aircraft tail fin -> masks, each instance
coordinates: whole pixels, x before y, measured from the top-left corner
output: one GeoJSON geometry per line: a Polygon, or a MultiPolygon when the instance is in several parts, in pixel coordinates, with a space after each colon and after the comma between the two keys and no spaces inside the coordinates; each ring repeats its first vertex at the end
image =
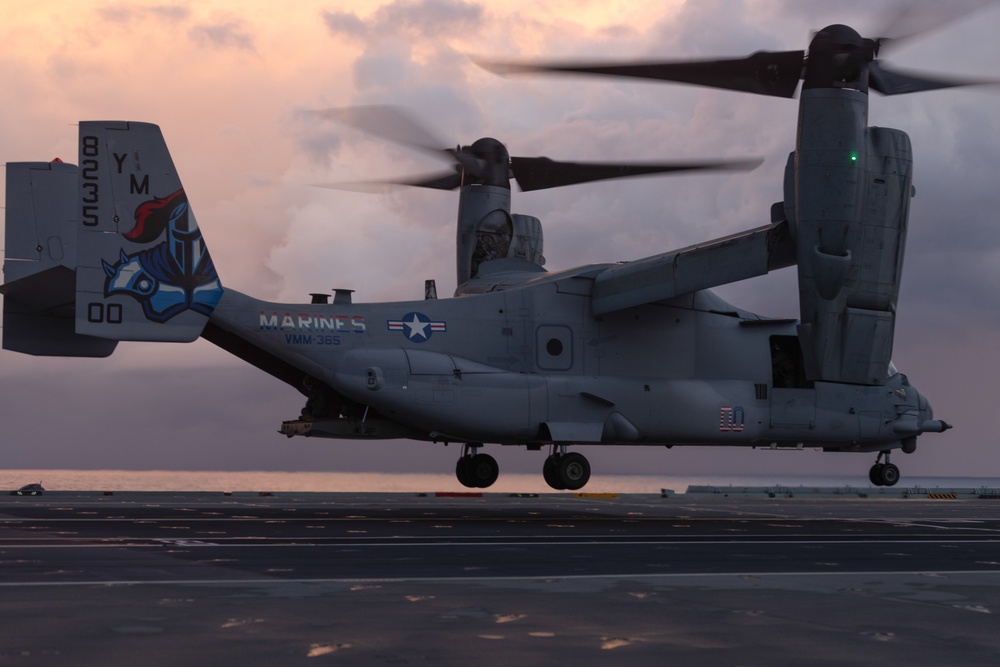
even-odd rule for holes
{"type": "Polygon", "coordinates": [[[75,332],[76,239],[78,223],[77,206],[78,166],[57,161],[51,162],[20,162],[6,164],[5,258],[3,263],[4,283],[0,288],[4,296],[3,348],[27,354],[46,356],[104,357],[111,354],[118,342],[79,334],[75,332]]]}
{"type": "Polygon", "coordinates": [[[80,136],[78,265],[76,279],[76,332],[105,339],[188,342],[198,338],[222,295],[222,287],[159,127],[149,123],[94,121],[80,123],[80,136]]]}

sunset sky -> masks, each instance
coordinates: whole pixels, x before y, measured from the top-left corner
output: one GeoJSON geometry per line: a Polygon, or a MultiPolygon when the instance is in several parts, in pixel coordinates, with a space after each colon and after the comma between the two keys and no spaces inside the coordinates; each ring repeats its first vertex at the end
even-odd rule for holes
{"type": "MultiPolygon", "coordinates": [[[[766,224],[771,203],[781,199],[784,162],[795,141],[796,101],[629,80],[496,77],[473,64],[469,56],[504,58],[701,58],[746,56],[756,50],[805,49],[814,30],[845,22],[869,37],[892,23],[902,2],[725,0],[627,2],[574,0],[485,2],[453,0],[239,2],[233,1],[37,2],[0,4],[0,162],[77,158],[77,121],[103,119],[147,121],[161,126],[224,285],[266,300],[305,301],[310,292],[352,287],[356,301],[420,299],[425,279],[435,278],[442,297],[454,290],[455,193],[401,189],[378,195],[314,188],[310,184],[434,172],[443,165],[423,155],[308,116],[306,110],[364,104],[396,104],[407,108],[449,146],[496,136],[515,154],[571,160],[669,160],[760,156],[766,163],[751,174],[686,175],[513,194],[513,210],[542,218],[549,270],[602,261],[630,260],[766,224]]],[[[449,471],[459,451],[425,443],[371,443],[283,438],[275,430],[302,407],[299,393],[203,341],[187,345],[125,343],[107,360],[41,359],[0,351],[0,454],[4,468],[108,468],[449,471]]],[[[1000,476],[1000,449],[995,432],[1000,364],[1000,90],[975,88],[885,98],[873,94],[869,123],[906,130],[914,146],[916,184],[893,360],[955,429],[921,437],[916,455],[895,457],[905,475],[1000,476]]],[[[596,475],[603,472],[856,474],[863,480],[874,455],[760,452],[728,449],[587,448],[596,475]]],[[[1000,6],[987,7],[881,55],[898,68],[996,78],[1000,52],[1000,6]]],[[[798,316],[793,269],[717,290],[726,300],[766,316],[798,316]]],[[[543,455],[498,446],[491,449],[504,470],[540,471],[543,455]]],[[[905,3],[914,16],[950,3],[905,3]]]]}

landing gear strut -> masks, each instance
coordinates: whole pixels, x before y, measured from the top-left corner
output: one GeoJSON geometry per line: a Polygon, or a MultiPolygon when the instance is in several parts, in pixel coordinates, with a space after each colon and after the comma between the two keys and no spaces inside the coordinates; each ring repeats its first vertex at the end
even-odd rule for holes
{"type": "Polygon", "coordinates": [[[869,471],[869,478],[872,484],[876,486],[893,486],[899,481],[900,473],[897,466],[889,462],[890,452],[886,450],[879,453],[875,463],[869,471]],[[884,456],[884,463],[879,462],[884,456]]]}
{"type": "Polygon", "coordinates": [[[583,487],[589,480],[591,472],[590,465],[586,458],[581,454],[573,452],[567,453],[565,445],[553,445],[551,454],[547,457],[543,466],[543,477],[549,486],[557,490],[577,490],[583,487]]]}
{"type": "Polygon", "coordinates": [[[499,466],[493,457],[484,453],[477,453],[480,445],[471,443],[463,445],[463,452],[456,465],[456,476],[461,484],[469,488],[486,488],[490,486],[497,480],[499,473],[499,466]]]}

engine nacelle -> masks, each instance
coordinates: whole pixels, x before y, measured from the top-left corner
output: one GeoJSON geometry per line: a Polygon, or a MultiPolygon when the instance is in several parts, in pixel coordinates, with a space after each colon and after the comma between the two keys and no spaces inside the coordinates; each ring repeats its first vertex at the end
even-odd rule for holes
{"type": "Polygon", "coordinates": [[[912,155],[908,136],[899,130],[867,126],[867,95],[857,90],[803,90],[803,112],[816,115],[802,132],[797,151],[790,158],[786,174],[786,212],[795,237],[798,259],[801,323],[798,328],[808,380],[875,385],[883,384],[888,374],[909,207],[912,190],[912,155]],[[856,136],[854,144],[843,144],[843,136],[856,136]]]}
{"type": "Polygon", "coordinates": [[[510,258],[528,261],[540,267],[544,265],[542,225],[537,217],[510,213],[510,190],[499,186],[474,184],[461,186],[460,194],[456,243],[457,253],[457,286],[479,275],[479,269],[482,264],[493,260],[510,258]]]}

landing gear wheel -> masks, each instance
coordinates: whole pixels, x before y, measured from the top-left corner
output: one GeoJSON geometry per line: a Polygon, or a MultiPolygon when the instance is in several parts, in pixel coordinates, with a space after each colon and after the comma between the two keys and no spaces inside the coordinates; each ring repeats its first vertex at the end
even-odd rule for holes
{"type": "Polygon", "coordinates": [[[566,490],[577,490],[583,487],[589,480],[591,472],[589,463],[585,457],[578,453],[572,452],[561,456],[556,464],[556,472],[559,480],[566,490]]]}
{"type": "Polygon", "coordinates": [[[562,483],[558,473],[558,465],[561,455],[556,454],[547,457],[543,465],[543,469],[542,473],[545,481],[550,487],[556,490],[565,490],[566,486],[562,483]]]}
{"type": "Polygon", "coordinates": [[[461,456],[456,465],[456,476],[461,484],[469,488],[486,488],[490,486],[497,480],[499,473],[499,466],[493,457],[487,454],[477,454],[472,456],[461,456]]]}
{"type": "Polygon", "coordinates": [[[475,488],[486,488],[492,485],[497,480],[499,473],[499,467],[495,459],[491,456],[483,453],[472,456],[468,465],[470,477],[474,482],[475,488]]]}
{"type": "Polygon", "coordinates": [[[878,455],[874,464],[869,472],[869,478],[872,484],[876,486],[893,486],[900,480],[900,473],[898,467],[889,462],[890,456],[890,450],[883,450],[878,455]]]}
{"type": "Polygon", "coordinates": [[[899,469],[895,464],[888,463],[881,466],[881,470],[879,472],[880,486],[894,486],[899,481],[900,475],[899,469]]]}
{"type": "Polygon", "coordinates": [[[472,457],[470,456],[461,456],[456,463],[456,476],[459,482],[464,486],[470,488],[475,488],[475,482],[473,479],[469,470],[472,457]]]}

